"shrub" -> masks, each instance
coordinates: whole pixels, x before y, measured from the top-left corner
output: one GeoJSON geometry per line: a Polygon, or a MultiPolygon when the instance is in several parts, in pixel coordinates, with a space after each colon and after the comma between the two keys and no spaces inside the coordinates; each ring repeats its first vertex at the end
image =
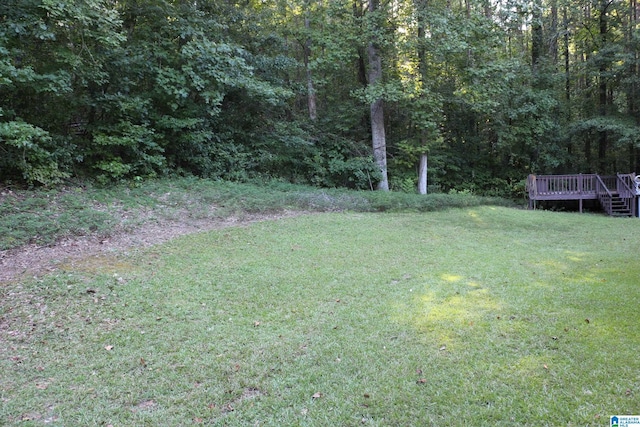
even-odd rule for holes
{"type": "Polygon", "coordinates": [[[0,159],[0,180],[8,180],[16,178],[18,174],[30,185],[38,184],[49,185],[58,183],[63,179],[69,177],[68,173],[62,170],[55,158],[52,145],[52,139],[48,132],[34,125],[19,120],[0,123],[0,149],[4,152],[0,159]]]}

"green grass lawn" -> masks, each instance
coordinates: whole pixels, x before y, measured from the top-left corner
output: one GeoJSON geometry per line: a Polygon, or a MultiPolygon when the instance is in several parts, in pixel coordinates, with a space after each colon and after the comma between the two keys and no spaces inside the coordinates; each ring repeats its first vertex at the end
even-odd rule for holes
{"type": "Polygon", "coordinates": [[[185,425],[254,426],[430,426],[608,426],[610,414],[640,414],[640,261],[640,221],[601,216],[528,211],[497,207],[476,207],[428,213],[335,213],[315,214],[183,237],[125,259],[102,259],[103,267],[60,273],[35,282],[3,285],[0,312],[0,425],[121,426],[180,426],[185,425]]]}

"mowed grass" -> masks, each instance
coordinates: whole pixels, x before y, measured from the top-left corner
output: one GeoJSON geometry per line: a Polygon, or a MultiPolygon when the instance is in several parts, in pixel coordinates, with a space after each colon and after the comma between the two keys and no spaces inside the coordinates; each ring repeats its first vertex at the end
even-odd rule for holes
{"type": "Polygon", "coordinates": [[[0,425],[123,426],[215,425],[220,426],[424,426],[428,425],[507,426],[608,426],[610,414],[640,414],[639,221],[601,216],[526,211],[497,207],[477,207],[430,213],[335,213],[315,214],[183,237],[130,258],[94,260],[82,271],[70,271],[37,281],[3,285],[0,332],[0,425]]]}

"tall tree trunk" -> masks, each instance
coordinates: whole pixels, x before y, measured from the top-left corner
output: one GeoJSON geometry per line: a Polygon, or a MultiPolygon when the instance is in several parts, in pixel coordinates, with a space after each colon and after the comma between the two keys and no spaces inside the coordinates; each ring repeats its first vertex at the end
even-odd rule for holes
{"type": "MultiPolygon", "coordinates": [[[[422,85],[422,92],[421,97],[425,97],[428,81],[428,70],[427,55],[425,43],[426,31],[426,20],[427,4],[428,0],[414,0],[415,12],[416,12],[418,45],[417,49],[419,74],[422,85]]],[[[427,173],[428,171],[427,156],[426,152],[420,156],[418,175],[418,190],[419,194],[427,194],[427,173]]],[[[419,141],[421,147],[426,147],[428,143],[425,126],[421,125],[419,129],[419,141]]]]}
{"type": "MultiPolygon", "coordinates": [[[[598,96],[599,115],[603,117],[607,116],[607,109],[608,99],[606,73],[608,68],[608,59],[600,57],[599,75],[598,96]]],[[[604,55],[603,51],[607,48],[608,36],[608,8],[610,4],[609,0],[600,0],[599,31],[601,43],[600,50],[600,55],[604,55]]],[[[601,173],[606,172],[606,160],[608,145],[608,134],[606,130],[600,130],[598,133],[598,168],[601,173]]]]}
{"type": "Polygon", "coordinates": [[[551,16],[549,44],[549,55],[552,60],[554,65],[557,65],[558,59],[558,9],[557,0],[551,0],[551,16]]]}
{"type": "Polygon", "coordinates": [[[531,44],[531,52],[532,66],[534,73],[536,72],[543,53],[544,38],[543,34],[542,17],[542,6],[540,0],[534,0],[532,5],[533,13],[532,11],[531,44]]]}
{"type": "MultiPolygon", "coordinates": [[[[377,185],[377,190],[389,191],[387,168],[386,147],[386,139],[384,121],[384,116],[383,101],[381,97],[371,102],[370,110],[373,156],[381,174],[381,178],[377,185]]],[[[376,38],[373,36],[368,45],[367,52],[369,66],[368,79],[368,85],[373,86],[382,82],[382,63],[376,38]]],[[[377,0],[369,0],[369,12],[373,15],[377,11],[379,5],[377,0]]],[[[372,15],[372,21],[377,19],[372,15]]]]}
{"type": "Polygon", "coordinates": [[[638,4],[637,0],[630,0],[629,21],[627,36],[627,54],[630,59],[628,69],[630,83],[627,90],[627,108],[628,114],[636,119],[636,124],[640,124],[640,113],[637,100],[638,94],[638,80],[640,76],[639,62],[640,58],[637,48],[637,43],[634,39],[634,34],[638,25],[638,4]]]}
{"type": "Polygon", "coordinates": [[[314,122],[317,118],[316,93],[315,91],[312,74],[309,63],[311,52],[311,39],[309,35],[310,27],[310,21],[309,17],[310,11],[310,6],[309,1],[305,1],[305,16],[304,21],[305,29],[307,33],[307,37],[305,41],[304,52],[304,62],[306,71],[307,85],[307,99],[309,118],[314,122]]]}
{"type": "Polygon", "coordinates": [[[565,99],[569,102],[571,98],[570,73],[570,54],[569,31],[569,23],[567,9],[566,4],[563,8],[563,26],[564,34],[563,38],[564,44],[563,48],[564,52],[564,58],[565,62],[564,66],[565,70],[565,99]]]}
{"type": "MultiPolygon", "coordinates": [[[[630,0],[629,5],[629,21],[627,33],[627,54],[630,59],[630,63],[628,69],[630,83],[627,89],[627,111],[629,115],[635,119],[636,125],[640,125],[640,113],[637,100],[638,94],[637,82],[640,76],[639,63],[639,55],[635,45],[634,34],[638,24],[638,4],[637,0],[630,0]]],[[[630,170],[636,173],[640,172],[639,168],[640,152],[632,141],[629,145],[629,162],[630,170]]]]}
{"type": "MultiPolygon", "coordinates": [[[[572,116],[570,108],[571,94],[571,79],[570,56],[569,22],[568,17],[567,6],[563,5],[562,11],[563,27],[563,46],[564,68],[564,97],[566,102],[565,107],[567,121],[571,120],[572,116]]],[[[572,140],[570,137],[567,146],[567,152],[572,158],[574,149],[572,140]]]]}

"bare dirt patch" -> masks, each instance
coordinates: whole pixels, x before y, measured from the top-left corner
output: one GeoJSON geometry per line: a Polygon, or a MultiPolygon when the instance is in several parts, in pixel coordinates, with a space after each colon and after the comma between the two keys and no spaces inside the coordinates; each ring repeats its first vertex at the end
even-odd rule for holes
{"type": "Polygon", "coordinates": [[[179,236],[234,226],[242,226],[259,221],[272,220],[299,215],[303,212],[286,211],[274,214],[248,214],[238,217],[215,219],[196,219],[188,217],[167,219],[168,220],[143,222],[132,230],[116,232],[109,237],[89,236],[63,239],[53,245],[48,246],[28,245],[15,249],[0,251],[0,283],[32,278],[64,269],[71,269],[85,265],[93,259],[111,256],[122,255],[133,249],[147,247],[168,241],[179,236]]]}

